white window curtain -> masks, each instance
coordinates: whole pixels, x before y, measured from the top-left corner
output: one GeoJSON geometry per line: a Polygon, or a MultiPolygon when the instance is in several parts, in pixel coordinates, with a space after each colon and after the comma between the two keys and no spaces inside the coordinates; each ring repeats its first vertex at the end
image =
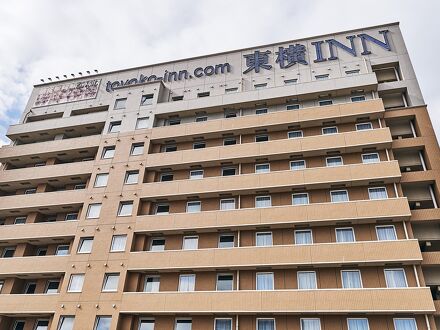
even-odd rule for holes
{"type": "Polygon", "coordinates": [[[368,319],[348,319],[348,330],[369,330],[369,326],[368,319]]]}
{"type": "Polygon", "coordinates": [[[304,160],[299,160],[301,161],[291,161],[290,164],[290,169],[293,170],[301,170],[306,168],[306,165],[304,160]]]}
{"type": "Polygon", "coordinates": [[[394,226],[380,226],[382,227],[377,227],[377,234],[378,240],[382,241],[385,240],[395,240],[397,239],[395,230],[394,226]]]}
{"type": "Polygon", "coordinates": [[[352,228],[338,228],[340,229],[336,229],[336,241],[341,243],[348,242],[353,242],[355,241],[354,237],[354,233],[352,228]]]}
{"type": "Polygon", "coordinates": [[[320,330],[320,319],[301,319],[301,330],[320,330]]]}
{"type": "Polygon", "coordinates": [[[362,287],[361,280],[361,276],[359,271],[342,271],[342,280],[343,288],[360,288],[362,287]]]}
{"type": "Polygon", "coordinates": [[[331,202],[335,203],[340,202],[345,202],[349,200],[348,196],[348,192],[346,191],[331,191],[331,202]]]}
{"type": "Polygon", "coordinates": [[[115,235],[114,237],[113,235],[112,249],[110,250],[115,251],[124,251],[125,249],[127,236],[125,235],[115,235]]]}
{"type": "Polygon", "coordinates": [[[189,237],[184,237],[183,240],[183,250],[193,250],[198,249],[198,237],[196,236],[193,236],[189,237]]]}
{"type": "Polygon", "coordinates": [[[388,198],[386,188],[382,187],[378,187],[380,188],[369,188],[369,196],[370,200],[385,199],[387,199],[388,198]]]}
{"type": "Polygon", "coordinates": [[[389,288],[400,288],[407,287],[407,285],[404,270],[402,269],[387,269],[386,271],[385,269],[385,274],[387,286],[389,288]]]}
{"type": "Polygon", "coordinates": [[[159,291],[160,283],[160,277],[158,276],[148,276],[145,278],[144,291],[145,292],[157,292],[159,291]]]}
{"type": "Polygon", "coordinates": [[[292,197],[292,204],[295,205],[305,205],[309,204],[309,197],[307,193],[302,193],[300,194],[293,194],[292,197]]]}
{"type": "Polygon", "coordinates": [[[316,277],[316,273],[313,271],[309,272],[298,272],[298,289],[315,289],[317,288],[316,277]]]}
{"type": "Polygon", "coordinates": [[[259,319],[258,322],[258,326],[257,330],[275,330],[275,320],[271,319],[259,319]]]}
{"type": "Polygon", "coordinates": [[[273,290],[274,288],[274,280],[273,273],[258,273],[257,276],[257,290],[273,290]]]}
{"type": "Polygon", "coordinates": [[[188,292],[190,291],[194,291],[195,287],[195,275],[180,275],[179,287],[179,291],[184,291],[188,292]]]}
{"type": "Polygon", "coordinates": [[[80,292],[82,289],[83,284],[84,280],[84,275],[82,274],[74,274],[72,275],[71,276],[70,283],[68,292],[69,291],[74,292],[80,292]]]}
{"type": "Polygon", "coordinates": [[[235,199],[224,199],[226,200],[221,200],[220,206],[221,210],[232,210],[236,208],[235,205],[235,199]]]}
{"type": "Polygon", "coordinates": [[[416,330],[417,328],[416,324],[415,319],[394,319],[395,330],[416,330]]]}
{"type": "Polygon", "coordinates": [[[256,236],[256,246],[271,246],[273,245],[272,234],[273,233],[257,233],[256,236]]]}
{"type": "Polygon", "coordinates": [[[139,330],[154,330],[154,320],[141,320],[139,328],[139,330]]]}
{"type": "Polygon", "coordinates": [[[215,330],[232,330],[232,320],[228,319],[216,319],[215,324],[215,330]]]}
{"type": "Polygon", "coordinates": [[[259,196],[261,197],[256,197],[256,203],[255,207],[258,208],[271,207],[271,197],[269,196],[259,196]]]}
{"type": "Polygon", "coordinates": [[[362,159],[363,163],[375,163],[379,162],[379,157],[377,153],[372,153],[370,154],[364,154],[362,155],[362,159]]]}
{"type": "Polygon", "coordinates": [[[192,328],[192,321],[190,320],[177,320],[175,330],[191,330],[192,328]]]}
{"type": "Polygon", "coordinates": [[[301,245],[304,244],[312,244],[312,231],[310,230],[304,230],[300,231],[295,231],[295,244],[301,245]]]}

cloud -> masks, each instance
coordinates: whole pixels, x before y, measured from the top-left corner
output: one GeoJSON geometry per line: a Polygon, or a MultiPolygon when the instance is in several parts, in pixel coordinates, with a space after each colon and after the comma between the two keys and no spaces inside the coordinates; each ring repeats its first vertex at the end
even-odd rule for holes
{"type": "MultiPolygon", "coordinates": [[[[433,110],[440,105],[440,96],[437,92],[437,75],[432,66],[440,50],[438,39],[439,21],[436,16],[440,9],[440,2],[433,0],[421,1],[415,6],[413,1],[399,0],[356,2],[352,0],[318,1],[244,0],[240,1],[224,0],[220,1],[176,0],[147,1],[137,0],[116,1],[106,0],[82,0],[70,1],[42,0],[36,1],[16,0],[0,8],[2,50],[0,54],[0,143],[7,140],[4,135],[8,125],[16,123],[26,103],[33,85],[43,78],[89,70],[98,69],[102,72],[245,47],[379,24],[395,21],[399,21],[426,101],[433,110]]],[[[440,133],[440,113],[431,111],[432,120],[440,133]]]]}

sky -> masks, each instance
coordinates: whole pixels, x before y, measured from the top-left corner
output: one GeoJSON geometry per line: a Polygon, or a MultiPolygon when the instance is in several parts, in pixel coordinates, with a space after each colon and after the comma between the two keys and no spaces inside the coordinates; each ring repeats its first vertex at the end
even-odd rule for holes
{"type": "Polygon", "coordinates": [[[8,126],[17,123],[29,97],[33,85],[47,78],[96,69],[103,72],[248,47],[398,21],[402,30],[408,50],[436,131],[440,135],[440,93],[438,85],[439,69],[437,58],[440,51],[439,33],[440,29],[440,0],[362,0],[303,0],[203,0],[80,0],[70,1],[48,0],[14,0],[0,6],[0,39],[1,43],[0,60],[0,144],[10,144],[5,134],[8,126]]]}

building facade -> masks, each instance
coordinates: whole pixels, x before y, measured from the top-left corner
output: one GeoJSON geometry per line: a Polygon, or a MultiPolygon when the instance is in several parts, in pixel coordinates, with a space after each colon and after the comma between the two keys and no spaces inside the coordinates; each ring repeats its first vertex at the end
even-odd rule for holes
{"type": "Polygon", "coordinates": [[[10,127],[7,134],[12,143],[0,149],[0,330],[83,329],[110,330],[319,330],[414,330],[437,329],[440,323],[440,273],[439,146],[397,22],[385,25],[119,71],[36,85],[19,123],[10,127]]]}

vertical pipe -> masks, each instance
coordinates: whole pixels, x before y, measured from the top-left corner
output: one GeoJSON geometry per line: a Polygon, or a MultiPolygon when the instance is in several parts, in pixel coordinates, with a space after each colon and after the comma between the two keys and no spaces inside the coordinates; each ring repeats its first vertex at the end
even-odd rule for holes
{"type": "Polygon", "coordinates": [[[409,121],[412,133],[414,138],[417,137],[417,136],[414,125],[412,120],[409,121]]]}
{"type": "Polygon", "coordinates": [[[434,208],[438,208],[438,204],[437,203],[434,192],[431,185],[428,186],[429,190],[434,206],[434,208]]]}
{"type": "Polygon", "coordinates": [[[419,155],[424,172],[425,171],[427,170],[426,165],[424,160],[423,155],[421,151],[417,152],[419,153],[419,155]]]}
{"type": "Polygon", "coordinates": [[[408,231],[407,230],[406,223],[407,222],[403,221],[403,226],[405,235],[405,239],[409,239],[408,231]]]}

